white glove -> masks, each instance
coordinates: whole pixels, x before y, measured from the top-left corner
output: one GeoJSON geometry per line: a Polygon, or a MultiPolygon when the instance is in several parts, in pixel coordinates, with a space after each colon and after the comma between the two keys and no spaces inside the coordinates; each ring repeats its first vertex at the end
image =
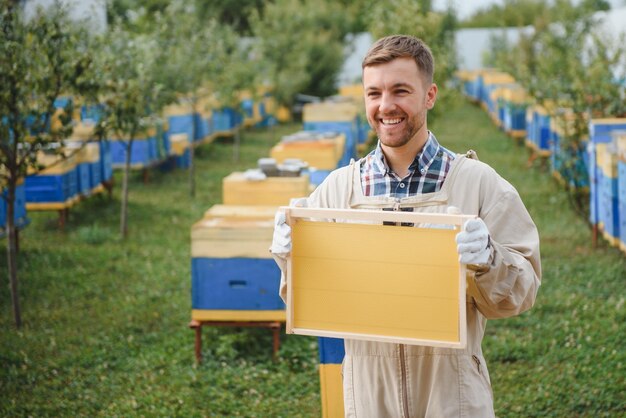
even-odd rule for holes
{"type": "Polygon", "coordinates": [[[458,233],[456,237],[457,249],[459,256],[459,261],[464,264],[474,264],[483,265],[488,264],[491,252],[490,238],[488,228],[481,218],[467,220],[463,226],[462,231],[458,233]]]}
{"type": "MultiPolygon", "coordinates": [[[[286,222],[286,217],[284,212],[280,211],[275,214],[275,221],[272,245],[271,244],[270,251],[274,254],[288,254],[291,250],[291,228],[286,222]]],[[[298,207],[307,207],[307,202],[306,198],[300,198],[296,199],[292,199],[289,206],[298,207]]]]}
{"type": "Polygon", "coordinates": [[[272,244],[269,250],[274,254],[288,254],[291,250],[291,230],[290,226],[286,222],[286,217],[284,212],[278,211],[275,216],[275,221],[272,244]]]}

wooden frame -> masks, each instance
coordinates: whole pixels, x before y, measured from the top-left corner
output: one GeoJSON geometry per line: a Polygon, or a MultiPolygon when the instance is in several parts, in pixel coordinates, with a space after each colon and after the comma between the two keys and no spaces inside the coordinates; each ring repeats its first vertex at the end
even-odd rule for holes
{"type": "Polygon", "coordinates": [[[292,251],[288,259],[287,276],[287,313],[286,332],[295,334],[454,348],[464,348],[467,342],[466,305],[466,267],[458,261],[455,237],[463,223],[474,216],[394,211],[296,208],[283,207],[287,221],[292,229],[292,251]],[[386,226],[387,222],[413,224],[419,227],[386,226]]]}

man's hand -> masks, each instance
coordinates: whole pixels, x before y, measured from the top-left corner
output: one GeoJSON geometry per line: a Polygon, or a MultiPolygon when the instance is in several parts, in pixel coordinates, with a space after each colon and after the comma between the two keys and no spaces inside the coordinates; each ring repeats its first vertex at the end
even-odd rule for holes
{"type": "Polygon", "coordinates": [[[286,222],[286,217],[284,212],[278,211],[275,216],[275,223],[273,235],[273,240],[270,249],[273,254],[288,254],[291,250],[291,230],[290,226],[286,222]]]}
{"type": "Polygon", "coordinates": [[[458,233],[456,237],[457,249],[459,256],[459,261],[464,264],[471,264],[484,265],[489,263],[489,259],[491,254],[490,237],[488,229],[482,218],[467,220],[463,226],[462,231],[458,233]]]}
{"type": "MultiPolygon", "coordinates": [[[[284,212],[278,211],[275,216],[275,222],[272,245],[271,244],[270,251],[274,254],[287,254],[291,252],[291,228],[286,222],[286,217],[284,212]]],[[[296,207],[307,207],[307,202],[306,198],[300,198],[298,199],[292,199],[289,206],[296,207]]]]}

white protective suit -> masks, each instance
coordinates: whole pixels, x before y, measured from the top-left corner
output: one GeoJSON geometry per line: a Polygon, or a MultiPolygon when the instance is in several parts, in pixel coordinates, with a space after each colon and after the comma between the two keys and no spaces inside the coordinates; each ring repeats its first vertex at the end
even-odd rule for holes
{"type": "MultiPolygon", "coordinates": [[[[483,219],[489,229],[493,251],[489,268],[468,270],[467,309],[467,345],[464,350],[352,340],[345,340],[345,357],[343,363],[343,379],[345,414],[349,417],[414,417],[447,418],[457,417],[486,418],[494,416],[490,379],[481,346],[487,319],[511,317],[532,308],[540,283],[541,274],[538,232],[514,187],[501,177],[489,166],[474,159],[475,153],[471,151],[466,155],[456,155],[441,191],[399,199],[384,196],[368,197],[363,195],[360,180],[360,160],[334,171],[307,199],[308,207],[371,209],[412,207],[415,211],[445,213],[448,206],[456,206],[463,214],[476,215],[483,219]]],[[[285,258],[276,254],[275,258],[285,274],[285,258]]],[[[282,276],[280,294],[285,300],[287,288],[282,276]]]]}

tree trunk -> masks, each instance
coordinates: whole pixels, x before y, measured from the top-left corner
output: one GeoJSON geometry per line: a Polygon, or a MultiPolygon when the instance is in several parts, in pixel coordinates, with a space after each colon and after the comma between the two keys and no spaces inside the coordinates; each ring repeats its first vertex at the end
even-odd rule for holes
{"type": "Polygon", "coordinates": [[[15,207],[14,208],[17,181],[15,176],[11,175],[8,182],[8,188],[6,220],[8,241],[7,252],[9,274],[12,303],[15,323],[17,328],[21,328],[22,323],[21,318],[21,310],[19,301],[17,269],[17,233],[14,221],[15,207]]]}
{"type": "Polygon", "coordinates": [[[126,147],[126,159],[124,167],[122,185],[121,215],[120,216],[120,231],[122,239],[126,239],[128,232],[128,223],[127,219],[128,211],[129,178],[130,174],[131,157],[133,137],[127,142],[126,147]]]}

